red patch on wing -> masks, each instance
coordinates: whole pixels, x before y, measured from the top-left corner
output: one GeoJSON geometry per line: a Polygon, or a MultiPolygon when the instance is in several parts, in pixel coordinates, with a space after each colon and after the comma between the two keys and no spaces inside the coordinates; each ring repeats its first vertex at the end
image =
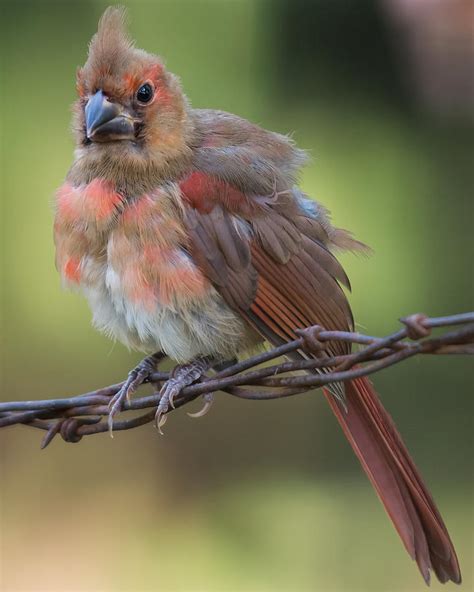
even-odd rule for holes
{"type": "Polygon", "coordinates": [[[180,184],[181,193],[191,206],[203,213],[207,213],[213,208],[216,203],[222,203],[233,213],[251,214],[256,208],[256,204],[251,201],[244,193],[230,184],[214,176],[202,172],[196,171],[187,176],[180,184]]]}
{"type": "Polygon", "coordinates": [[[75,283],[79,283],[81,278],[80,263],[81,263],[79,259],[71,257],[66,260],[64,267],[64,276],[70,281],[75,283]]]}

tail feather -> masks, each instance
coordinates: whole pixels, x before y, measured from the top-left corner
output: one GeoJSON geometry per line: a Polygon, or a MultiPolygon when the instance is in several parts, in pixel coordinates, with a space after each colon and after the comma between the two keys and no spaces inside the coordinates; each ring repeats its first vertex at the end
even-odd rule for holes
{"type": "Polygon", "coordinates": [[[391,418],[382,405],[369,380],[364,377],[345,383],[345,410],[328,391],[324,391],[330,405],[401,538],[410,556],[415,560],[426,583],[430,583],[430,569],[433,569],[440,582],[451,580],[456,583],[461,583],[461,575],[455,551],[447,530],[437,508],[391,418]]]}

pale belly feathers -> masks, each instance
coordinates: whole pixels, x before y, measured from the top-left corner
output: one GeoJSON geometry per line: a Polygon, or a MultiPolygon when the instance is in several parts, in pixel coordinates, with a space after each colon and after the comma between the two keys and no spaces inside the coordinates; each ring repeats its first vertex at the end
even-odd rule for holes
{"type": "Polygon", "coordinates": [[[188,361],[198,356],[213,356],[219,359],[230,359],[240,351],[254,345],[256,338],[254,333],[242,319],[233,311],[195,265],[183,246],[185,235],[177,214],[176,194],[161,191],[151,196],[147,195],[117,208],[117,197],[104,182],[96,183],[90,184],[77,189],[66,183],[58,192],[55,227],[56,263],[66,286],[78,289],[86,296],[93,313],[93,323],[100,330],[131,348],[147,352],[162,351],[178,362],[188,361]],[[108,207],[112,201],[115,207],[108,207]]]}
{"type": "Polygon", "coordinates": [[[107,266],[103,281],[94,286],[83,285],[81,289],[88,301],[93,313],[93,324],[100,330],[130,348],[148,352],[162,351],[175,360],[181,362],[188,361],[198,356],[209,355],[224,359],[231,358],[246,345],[243,338],[248,329],[216,292],[204,302],[197,302],[184,308],[157,303],[151,311],[126,297],[121,276],[111,266],[107,266]]]}

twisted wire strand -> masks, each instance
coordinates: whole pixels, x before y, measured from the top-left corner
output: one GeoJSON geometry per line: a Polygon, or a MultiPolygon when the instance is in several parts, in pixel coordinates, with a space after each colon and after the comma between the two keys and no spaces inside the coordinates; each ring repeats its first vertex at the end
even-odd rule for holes
{"type": "MultiPolygon", "coordinates": [[[[267,400],[297,395],[315,388],[375,373],[416,355],[457,355],[474,353],[474,312],[432,318],[419,313],[400,319],[402,328],[385,337],[375,337],[356,332],[328,331],[317,325],[298,331],[296,340],[240,361],[213,375],[205,375],[195,383],[184,388],[176,398],[168,413],[185,405],[201,396],[208,396],[219,391],[240,398],[254,400],[267,400]],[[297,350],[304,350],[316,355],[323,350],[323,344],[330,341],[342,341],[359,345],[358,349],[345,355],[305,360],[274,362],[279,358],[297,350]],[[323,374],[302,374],[301,370],[326,369],[323,374]],[[442,333],[432,336],[432,329],[442,329],[442,333]]],[[[77,443],[85,436],[108,431],[109,402],[124,383],[118,383],[73,397],[32,401],[0,402],[0,428],[21,424],[47,431],[40,447],[45,448],[58,433],[66,442],[77,443]]],[[[170,372],[154,372],[147,381],[157,388],[153,394],[134,398],[124,404],[123,418],[114,420],[113,431],[132,429],[153,422],[160,399],[160,387],[170,376],[170,372]],[[143,414],[130,413],[145,409],[143,414]]]]}

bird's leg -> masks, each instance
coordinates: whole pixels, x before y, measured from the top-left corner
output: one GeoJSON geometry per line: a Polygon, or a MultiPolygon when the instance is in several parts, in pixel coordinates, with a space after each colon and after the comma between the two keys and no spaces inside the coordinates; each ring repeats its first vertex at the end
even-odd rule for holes
{"type": "Polygon", "coordinates": [[[125,400],[129,401],[131,396],[138,388],[142,384],[143,384],[156,369],[159,362],[167,356],[163,352],[158,352],[145,358],[133,369],[129,373],[127,378],[119,390],[111,400],[109,404],[108,427],[112,434],[114,417],[121,411],[125,400]]]}
{"type": "Polygon", "coordinates": [[[174,368],[168,381],[164,383],[160,391],[161,398],[155,416],[155,423],[161,434],[161,428],[164,424],[166,420],[166,414],[170,407],[174,408],[174,400],[179,394],[183,388],[192,384],[200,378],[211,366],[211,359],[207,357],[202,357],[194,360],[187,364],[179,365],[174,368]]]}

